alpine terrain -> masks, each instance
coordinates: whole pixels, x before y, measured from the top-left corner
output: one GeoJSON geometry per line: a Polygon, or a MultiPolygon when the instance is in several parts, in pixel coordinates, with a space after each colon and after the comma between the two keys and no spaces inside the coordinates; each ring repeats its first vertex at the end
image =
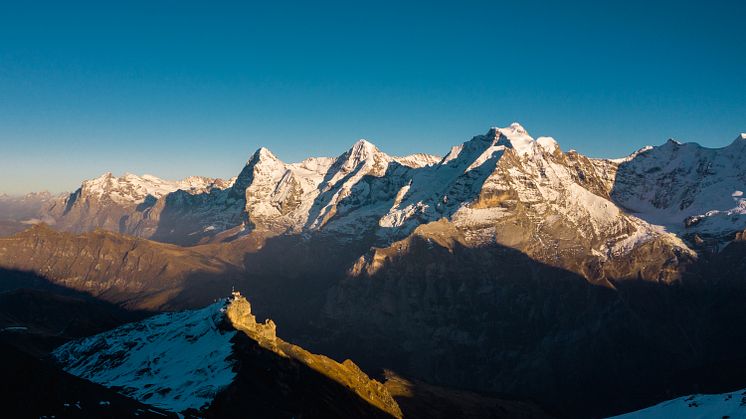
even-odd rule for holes
{"type": "Polygon", "coordinates": [[[118,177],[110,173],[83,182],[75,192],[42,198],[12,217],[15,224],[0,239],[0,264],[9,292],[73,292],[90,302],[137,315],[59,339],[60,346],[18,345],[56,371],[165,414],[234,418],[250,410],[260,417],[594,417],[656,414],[695,418],[706,407],[719,415],[737,417],[741,389],[746,387],[746,331],[741,324],[746,315],[746,133],[717,150],[672,140],[614,159],[590,158],[574,150],[564,151],[552,137],[533,137],[517,122],[503,128],[492,128],[437,155],[391,156],[364,139],[336,157],[315,157],[289,164],[262,147],[229,180],[195,176],[177,181],[128,174],[118,177]],[[277,338],[274,321],[256,322],[256,318],[273,318],[281,327],[283,339],[277,338]],[[721,398],[730,403],[722,409],[711,406],[721,398]]]}

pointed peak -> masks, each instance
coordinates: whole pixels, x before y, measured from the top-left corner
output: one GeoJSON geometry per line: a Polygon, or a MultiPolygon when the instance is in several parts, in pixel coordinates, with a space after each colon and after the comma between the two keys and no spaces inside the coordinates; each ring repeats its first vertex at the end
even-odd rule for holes
{"type": "Polygon", "coordinates": [[[377,151],[378,151],[378,149],[374,144],[370,142],[365,139],[360,139],[354,143],[350,150],[352,151],[356,150],[377,151]]]}
{"type": "Polygon", "coordinates": [[[359,161],[364,160],[377,154],[383,154],[374,144],[364,139],[360,139],[354,143],[350,149],[343,156],[348,160],[354,160],[359,161]]]}
{"type": "Polygon", "coordinates": [[[380,151],[375,145],[364,139],[361,139],[354,143],[352,147],[342,155],[338,157],[335,164],[343,170],[351,170],[361,164],[369,164],[373,165],[379,162],[391,161],[391,157],[380,151]]]}
{"type": "Polygon", "coordinates": [[[270,150],[265,147],[261,147],[256,150],[247,163],[247,164],[251,164],[252,162],[256,162],[264,160],[279,160],[270,150]]]}

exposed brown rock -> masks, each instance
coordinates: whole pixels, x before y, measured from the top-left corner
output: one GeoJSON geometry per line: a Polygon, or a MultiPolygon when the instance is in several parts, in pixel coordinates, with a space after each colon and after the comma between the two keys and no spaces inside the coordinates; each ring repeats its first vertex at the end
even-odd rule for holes
{"type": "Polygon", "coordinates": [[[314,354],[298,346],[288,343],[276,336],[276,327],[272,320],[267,320],[263,323],[257,323],[255,317],[251,312],[251,305],[240,293],[235,293],[227,309],[227,316],[236,329],[244,332],[251,338],[257,341],[262,347],[271,350],[279,355],[291,358],[301,362],[314,370],[335,381],[347,388],[369,403],[396,418],[402,418],[402,413],[397,403],[382,384],[375,380],[371,379],[350,360],[346,360],[341,364],[325,356],[314,354]]]}

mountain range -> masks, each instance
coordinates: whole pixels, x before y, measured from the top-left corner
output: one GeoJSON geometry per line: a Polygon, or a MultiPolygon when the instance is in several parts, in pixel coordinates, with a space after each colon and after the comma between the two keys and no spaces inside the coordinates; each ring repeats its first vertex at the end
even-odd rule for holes
{"type": "MultiPolygon", "coordinates": [[[[34,198],[0,198],[0,207],[15,224],[33,227],[0,239],[0,268],[32,273],[54,284],[130,310],[169,311],[210,307],[234,288],[248,296],[258,317],[273,317],[295,344],[335,359],[354,359],[362,374],[387,369],[436,386],[534,401],[556,416],[599,417],[640,409],[670,398],[703,391],[725,392],[746,386],[746,376],[721,379],[733,365],[745,366],[746,335],[738,325],[746,313],[741,302],[746,294],[746,134],[741,134],[729,145],[717,150],[671,140],[660,146],[645,147],[622,159],[593,159],[572,150],[565,152],[552,137],[532,138],[520,124],[493,129],[449,149],[442,157],[423,154],[393,157],[362,139],[338,157],[310,158],[298,163],[284,163],[265,147],[257,150],[231,180],[197,177],[172,182],[148,175],[103,176],[84,182],[74,193],[34,198]]],[[[65,369],[99,384],[119,385],[86,368],[65,369]]],[[[142,394],[133,383],[126,396],[142,394]]],[[[63,365],[77,362],[68,354],[63,365]]]]}

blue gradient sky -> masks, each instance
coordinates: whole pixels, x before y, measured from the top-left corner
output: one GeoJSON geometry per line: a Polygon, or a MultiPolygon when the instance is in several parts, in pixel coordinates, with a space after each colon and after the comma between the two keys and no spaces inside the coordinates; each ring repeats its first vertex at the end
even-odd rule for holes
{"type": "Polygon", "coordinates": [[[145,2],[47,3],[28,1],[23,7],[0,4],[0,192],[13,193],[47,189],[52,191],[73,190],[81,181],[106,171],[144,173],[170,178],[198,175],[229,177],[238,173],[249,154],[264,144],[286,162],[312,155],[338,155],[359,138],[367,138],[392,155],[419,151],[442,154],[451,146],[493,127],[520,121],[534,136],[553,135],[565,151],[572,148],[593,156],[620,157],[646,144],[660,144],[670,137],[724,147],[746,128],[746,1],[717,2],[467,2],[325,2],[162,2],[156,7],[145,2]]]}

